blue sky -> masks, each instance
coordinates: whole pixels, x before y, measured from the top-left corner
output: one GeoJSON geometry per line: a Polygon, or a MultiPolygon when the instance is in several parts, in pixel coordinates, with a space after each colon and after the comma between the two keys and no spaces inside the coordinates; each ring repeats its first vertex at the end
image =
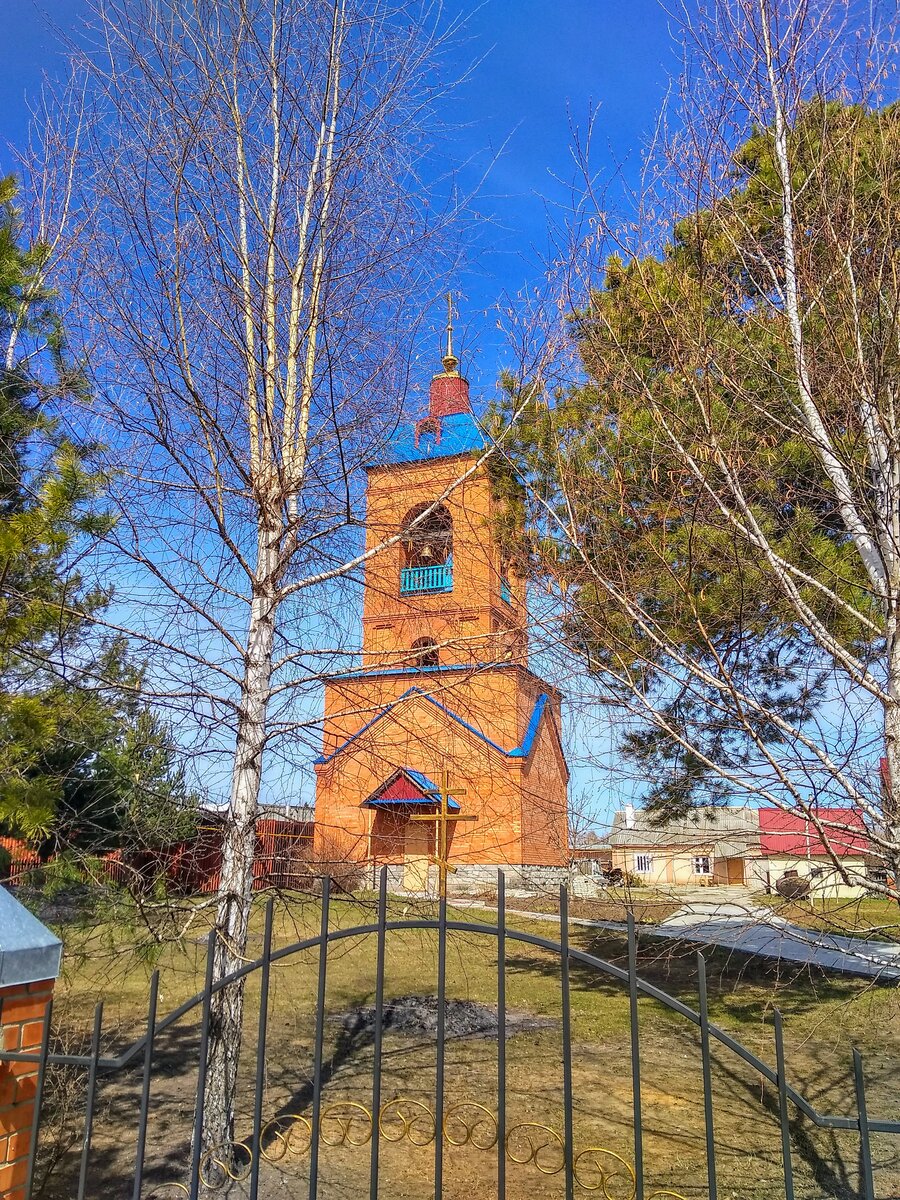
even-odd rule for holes
{"type": "MultiPolygon", "coordinates": [[[[628,187],[637,183],[642,152],[679,61],[666,14],[656,0],[485,0],[481,5],[445,0],[447,17],[470,12],[455,68],[462,74],[475,63],[464,85],[452,91],[442,114],[450,130],[441,151],[447,167],[458,169],[461,188],[470,189],[492,163],[475,205],[484,218],[478,256],[454,283],[460,297],[461,349],[476,408],[489,397],[508,354],[497,326],[496,306],[535,282],[548,249],[548,216],[568,201],[566,182],[576,177],[570,149],[573,128],[585,131],[590,112],[596,112],[593,166],[612,182],[611,200],[623,202],[628,187]]],[[[14,148],[25,143],[29,119],[28,103],[39,91],[44,72],[52,77],[64,68],[61,36],[76,34],[87,7],[85,0],[4,0],[5,36],[0,45],[0,172],[15,168],[14,148]]],[[[591,793],[601,814],[634,791],[634,784],[616,775],[611,731],[579,725],[573,718],[569,726],[574,791],[591,793]]],[[[437,365],[426,347],[422,383],[437,365]]],[[[435,356],[444,313],[434,312],[435,356]]]]}
{"type": "Polygon", "coordinates": [[[456,135],[461,160],[467,152],[485,160],[487,151],[503,149],[484,186],[478,206],[497,221],[489,252],[459,285],[470,308],[470,340],[482,350],[469,369],[474,382],[493,383],[497,353],[490,307],[533,280],[548,247],[547,218],[569,199],[565,184],[576,175],[570,149],[573,124],[583,132],[591,110],[599,111],[595,127],[596,166],[609,178],[621,170],[626,182],[636,182],[641,153],[678,60],[662,7],[654,0],[487,0],[470,21],[471,48],[484,56],[471,78],[452,99],[448,116],[464,127],[456,135]]]}
{"type": "MultiPolygon", "coordinates": [[[[635,183],[642,149],[679,60],[666,15],[657,0],[485,0],[477,9],[474,3],[446,0],[448,18],[469,11],[459,55],[459,74],[472,63],[478,63],[465,83],[453,92],[445,106],[445,119],[452,128],[444,151],[450,160],[468,164],[460,173],[461,185],[470,188],[497,154],[477,201],[478,210],[492,221],[477,259],[458,281],[467,371],[474,389],[491,390],[504,355],[493,306],[531,282],[548,247],[547,214],[567,199],[562,181],[573,179],[574,170],[569,148],[573,125],[583,130],[592,109],[599,110],[595,131],[596,164],[604,175],[635,183]]],[[[28,133],[28,100],[37,94],[44,71],[51,76],[63,69],[61,37],[75,33],[88,8],[84,0],[4,0],[4,38],[0,44],[0,170],[7,172],[15,163],[9,147],[22,144],[28,133]]],[[[443,316],[435,313],[436,330],[443,316]]]]}

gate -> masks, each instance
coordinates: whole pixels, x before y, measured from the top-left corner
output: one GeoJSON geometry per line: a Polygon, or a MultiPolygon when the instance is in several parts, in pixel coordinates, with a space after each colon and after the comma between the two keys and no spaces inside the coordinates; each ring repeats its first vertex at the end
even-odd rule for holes
{"type": "MultiPolygon", "coordinates": [[[[900,1122],[868,1116],[863,1059],[853,1050],[854,1116],[824,1114],[786,1081],[782,1016],[774,1010],[774,1068],[709,1019],[705,956],[697,954],[699,1004],[696,1009],[639,976],[634,919],[628,914],[626,969],[569,944],[568,891],[560,888],[557,940],[507,926],[504,876],[499,874],[496,924],[448,917],[446,898],[439,902],[437,915],[388,919],[386,867],[381,872],[376,920],[348,928],[330,928],[330,880],[323,880],[319,935],[273,949],[273,899],[267,904],[262,956],[221,981],[212,982],[213,940],[208,938],[204,989],[164,1017],[158,1017],[159,975],[154,973],[149,991],[145,1033],[117,1057],[102,1056],[103,1004],[96,1008],[89,1054],[56,1053],[51,1047],[49,1003],[40,1053],[0,1052],[0,1060],[37,1064],[36,1118],[31,1137],[25,1200],[33,1200],[42,1110],[49,1067],[83,1070],[84,1106],[77,1181],[69,1195],[78,1200],[115,1194],[125,1200],[197,1200],[211,1196],[268,1200],[264,1174],[274,1165],[301,1162],[309,1200],[321,1197],[320,1156],[322,1148],[339,1146],[368,1157],[368,1200],[390,1195],[380,1185],[382,1157],[388,1144],[399,1143],[430,1162],[435,1200],[443,1198],[446,1157],[463,1146],[492,1158],[491,1196],[512,1200],[507,1180],[511,1163],[557,1181],[566,1200],[594,1193],[605,1200],[688,1200],[675,1186],[651,1187],[645,1184],[639,997],[649,997],[699,1030],[706,1184],[690,1193],[716,1200],[719,1196],[712,1069],[714,1044],[739,1060],[774,1090],[780,1137],[780,1193],[788,1200],[795,1198],[791,1124],[801,1118],[822,1130],[849,1131],[858,1139],[859,1187],[849,1194],[876,1200],[870,1135],[900,1133],[900,1122]],[[630,1145],[613,1148],[579,1143],[574,1126],[572,1013],[570,971],[573,963],[619,984],[629,996],[632,1119],[630,1145]],[[507,1103],[507,980],[511,945],[530,947],[553,955],[559,964],[562,1127],[510,1118],[507,1103]],[[427,931],[437,934],[435,1083],[433,1101],[382,1094],[387,935],[401,931],[427,931]],[[462,933],[496,942],[496,1106],[482,1103],[482,1096],[446,1104],[447,941],[449,933],[462,933]],[[257,974],[260,988],[252,1114],[247,1136],[229,1145],[202,1151],[203,1102],[212,995],[225,985],[257,974]],[[328,1101],[323,1063],[330,954],[340,942],[365,936],[376,940],[370,1089],[363,1099],[328,1101]],[[264,1114],[271,967],[304,950],[318,951],[317,985],[310,1099],[303,1111],[264,1114]],[[198,1063],[189,1160],[170,1180],[145,1182],[148,1128],[161,1036],[199,1009],[198,1063]],[[126,1193],[103,1191],[93,1159],[94,1125],[101,1079],[112,1079],[130,1067],[140,1071],[138,1098],[121,1138],[132,1139],[134,1171],[126,1193]]],[[[331,1190],[326,1196],[356,1197],[357,1192],[331,1190]]],[[[244,1046],[253,1046],[253,1032],[247,1025],[244,1046]]]]}

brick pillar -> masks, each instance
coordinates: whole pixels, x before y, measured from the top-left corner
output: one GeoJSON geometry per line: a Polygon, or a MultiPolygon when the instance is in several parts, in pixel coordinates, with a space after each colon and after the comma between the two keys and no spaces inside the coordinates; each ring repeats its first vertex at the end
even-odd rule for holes
{"type": "Polygon", "coordinates": [[[10,1055],[39,1053],[43,1039],[47,1008],[59,973],[62,947],[60,941],[4,888],[0,887],[0,1200],[24,1200],[28,1182],[28,1160],[31,1137],[37,1115],[35,1101],[38,1077],[38,1063],[20,1062],[10,1055]]]}
{"type": "MultiPolygon", "coordinates": [[[[0,1063],[0,1200],[24,1200],[26,1193],[28,1160],[31,1135],[35,1114],[35,1095],[38,1073],[37,1063],[5,1061],[0,1063]]],[[[6,1052],[39,1053],[42,1042],[47,1003],[51,999],[55,981],[51,979],[0,988],[0,1046],[6,1052]]]]}

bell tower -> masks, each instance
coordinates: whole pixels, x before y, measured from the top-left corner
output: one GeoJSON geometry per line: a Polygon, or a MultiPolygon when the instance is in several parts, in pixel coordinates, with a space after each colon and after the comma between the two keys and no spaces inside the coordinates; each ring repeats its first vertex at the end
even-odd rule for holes
{"type": "Polygon", "coordinates": [[[471,411],[468,382],[460,373],[452,342],[452,319],[449,311],[442,371],[431,378],[428,414],[392,447],[391,461],[369,469],[367,500],[367,550],[394,540],[384,551],[367,560],[363,608],[363,660],[366,667],[445,666],[494,662],[525,662],[527,654],[525,588],[502,561],[494,533],[494,506],[487,470],[475,466],[487,447],[471,411]]]}
{"type": "Polygon", "coordinates": [[[394,440],[382,460],[368,467],[365,574],[364,578],[362,670],[327,680],[322,754],[317,761],[316,835],[321,857],[355,858],[374,868],[386,861],[395,874],[394,885],[421,892],[433,881],[434,839],[425,814],[435,807],[434,780],[446,773],[466,795],[460,802],[470,820],[453,830],[451,887],[489,879],[498,866],[559,868],[567,862],[566,786],[568,776],[560,738],[561,696],[528,669],[526,588],[502,559],[495,532],[497,512],[485,461],[487,442],[471,410],[469,388],[454,351],[450,298],[441,370],[431,378],[428,412],[394,440]]]}

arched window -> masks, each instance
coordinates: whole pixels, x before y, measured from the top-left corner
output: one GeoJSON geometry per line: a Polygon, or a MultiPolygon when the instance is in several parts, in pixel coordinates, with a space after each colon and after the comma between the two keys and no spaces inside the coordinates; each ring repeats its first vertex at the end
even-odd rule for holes
{"type": "Polygon", "coordinates": [[[412,647],[414,654],[414,659],[416,667],[437,667],[439,663],[439,655],[437,645],[432,637],[423,637],[415,640],[412,647]]]}
{"type": "Polygon", "coordinates": [[[419,505],[408,513],[402,524],[403,531],[404,567],[415,568],[449,565],[452,557],[452,519],[445,505],[439,505],[416,523],[416,519],[429,508],[428,502],[419,505]]]}

